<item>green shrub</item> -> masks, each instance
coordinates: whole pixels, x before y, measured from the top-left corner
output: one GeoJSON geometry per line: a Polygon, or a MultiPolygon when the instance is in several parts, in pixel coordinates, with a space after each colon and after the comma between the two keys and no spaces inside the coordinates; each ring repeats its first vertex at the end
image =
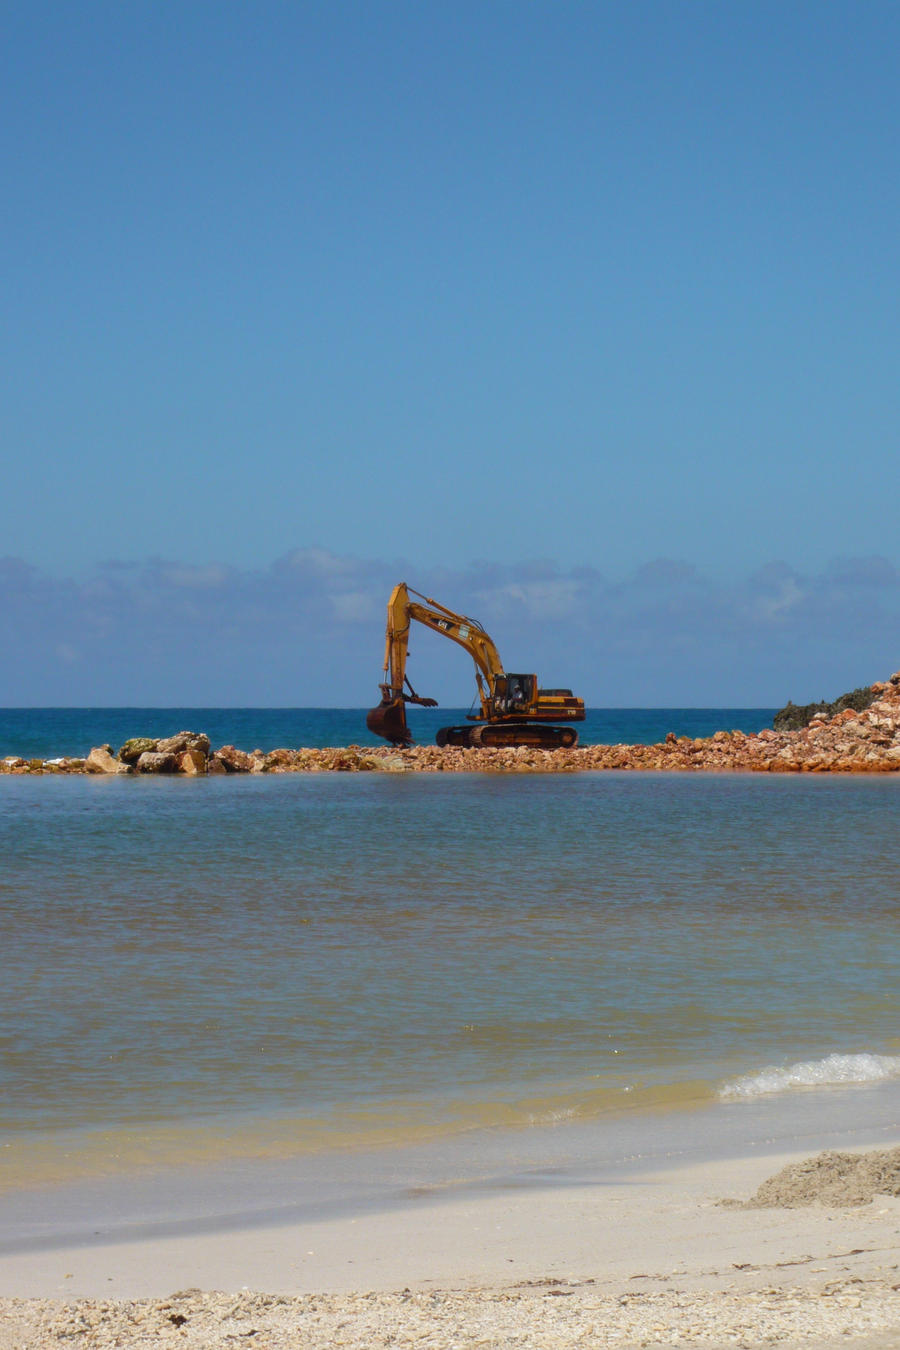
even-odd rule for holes
{"type": "Polygon", "coordinates": [[[791,700],[775,714],[773,725],[776,731],[788,731],[797,730],[807,726],[816,715],[832,716],[849,708],[859,712],[869,707],[876,697],[875,691],[870,687],[861,687],[844,694],[831,703],[823,701],[806,705],[795,705],[791,700]]]}

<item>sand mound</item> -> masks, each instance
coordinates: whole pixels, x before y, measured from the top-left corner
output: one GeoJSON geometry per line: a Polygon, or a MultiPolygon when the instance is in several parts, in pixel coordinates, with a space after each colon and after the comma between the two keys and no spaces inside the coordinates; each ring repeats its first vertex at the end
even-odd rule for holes
{"type": "Polygon", "coordinates": [[[885,1151],[873,1151],[862,1154],[829,1151],[786,1167],[763,1183],[744,1207],[750,1208],[773,1207],[795,1208],[817,1204],[828,1207],[849,1207],[870,1204],[877,1194],[900,1196],[900,1147],[885,1151]]]}

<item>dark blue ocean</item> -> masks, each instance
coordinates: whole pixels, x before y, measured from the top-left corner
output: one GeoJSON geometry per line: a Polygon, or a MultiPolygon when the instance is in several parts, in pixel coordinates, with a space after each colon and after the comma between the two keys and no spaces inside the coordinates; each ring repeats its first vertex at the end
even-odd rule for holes
{"type": "MultiPolygon", "coordinates": [[[[207,733],[214,747],[231,743],[244,750],[384,744],[365,727],[366,709],[134,708],[119,707],[90,709],[72,708],[0,709],[0,756],[17,755],[27,758],[64,756],[83,757],[93,745],[108,743],[116,748],[132,736],[163,737],[185,729],[207,733]]],[[[651,744],[664,740],[668,732],[694,737],[710,736],[717,730],[757,731],[772,724],[773,708],[669,709],[621,709],[590,709],[578,729],[580,744],[651,744]]],[[[416,742],[430,745],[439,726],[464,723],[468,709],[429,709],[410,707],[406,716],[416,742]]]]}

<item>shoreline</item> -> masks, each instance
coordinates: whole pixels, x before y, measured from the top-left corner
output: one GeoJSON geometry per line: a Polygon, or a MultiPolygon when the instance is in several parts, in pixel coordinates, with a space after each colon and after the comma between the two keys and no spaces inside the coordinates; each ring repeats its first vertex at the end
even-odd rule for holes
{"type": "Polygon", "coordinates": [[[722,1205],[723,1200],[746,1201],[773,1172],[810,1154],[796,1149],[621,1172],[603,1179],[539,1186],[496,1185],[458,1195],[417,1193],[404,1206],[387,1209],[352,1208],[340,1215],[244,1228],[221,1224],[213,1231],[137,1237],[0,1255],[0,1347],[37,1347],[58,1341],[91,1347],[156,1343],[211,1347],[247,1342],[271,1347],[374,1346],[409,1342],[432,1347],[622,1345],[664,1343],[755,1346],[760,1344],[895,1346],[900,1332],[898,1253],[900,1198],[880,1195],[859,1208],[754,1209],[722,1205]]]}
{"type": "Polygon", "coordinates": [[[562,1203],[573,1192],[641,1194],[647,1175],[700,1173],[711,1176],[751,1175],[773,1156],[891,1147],[900,1140],[900,1082],[890,1079],[877,1084],[790,1091],[739,1102],[721,1101],[691,1110],[645,1112],[519,1128],[474,1129],[421,1142],[299,1153],[291,1157],[244,1155],[148,1166],[100,1176],[80,1173],[74,1160],[68,1179],[49,1183],[36,1179],[0,1196],[0,1293],[11,1293],[5,1274],[8,1264],[37,1253],[140,1246],[174,1239],[201,1242],[224,1235],[376,1221],[416,1222],[416,1214],[500,1202],[505,1197],[554,1197],[562,1203]]]}
{"type": "Polygon", "coordinates": [[[900,1084],[891,1080],[876,1085],[794,1091],[697,1109],[510,1130],[473,1131],[416,1146],[273,1160],[248,1159],[49,1187],[0,1197],[0,1350],[32,1350],[64,1342],[88,1350],[155,1344],[221,1350],[245,1343],[275,1350],[352,1349],[403,1344],[442,1350],[514,1346],[538,1350],[654,1344],[825,1347],[886,1350],[900,1342],[900,1196],[884,1194],[853,1208],[743,1206],[781,1167],[831,1151],[863,1153],[900,1147],[900,1084]]]}
{"type": "Polygon", "coordinates": [[[243,751],[230,744],[213,750],[206,733],[183,731],[166,738],[133,737],[116,752],[109,743],[94,747],[85,759],[66,757],[27,760],[14,754],[0,758],[0,775],[142,774],[199,776],[256,773],[354,772],[467,772],[514,773],[601,771],[817,773],[895,773],[900,771],[900,675],[897,671],[887,682],[871,685],[875,700],[861,712],[848,709],[831,716],[821,713],[800,730],[780,732],[767,728],[755,733],[721,730],[710,737],[693,739],[670,732],[664,741],[651,745],[592,745],[553,749],[414,746],[403,748],[357,746],[243,751]]]}
{"type": "Polygon", "coordinates": [[[9,1133],[0,1140],[0,1253],[10,1249],[22,1225],[35,1225],[43,1243],[62,1225],[74,1235],[73,1219],[87,1206],[92,1210],[91,1231],[141,1223],[206,1223],[223,1203],[236,1222],[258,1223],[260,1215],[275,1211],[342,1212],[350,1202],[389,1206],[404,1202],[407,1187],[436,1191],[469,1186],[550,1184],[554,1178],[603,1177],[642,1166],[733,1158],[771,1147],[842,1147],[900,1130],[900,1078],[892,1062],[881,1076],[829,1080],[750,1092],[632,1099],[602,1110],[489,1121],[435,1121],[426,1129],[407,1129],[403,1123],[356,1131],[326,1129],[311,1139],[305,1131],[307,1117],[257,1113],[83,1125],[71,1128],[9,1133]]]}

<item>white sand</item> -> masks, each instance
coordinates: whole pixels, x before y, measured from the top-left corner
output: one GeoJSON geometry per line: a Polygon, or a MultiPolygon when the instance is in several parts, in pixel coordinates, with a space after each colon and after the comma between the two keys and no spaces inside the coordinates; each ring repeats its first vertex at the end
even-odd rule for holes
{"type": "Polygon", "coordinates": [[[424,1190],[411,1205],[374,1213],[361,1210],[339,1218],[27,1252],[0,1256],[0,1347],[142,1345],[308,1347],[403,1344],[449,1347],[677,1344],[832,1346],[900,1347],[900,1199],[878,1195],[872,1204],[858,1208],[742,1209],[719,1206],[721,1198],[748,1199],[765,1179],[800,1153],[705,1163],[601,1184],[508,1189],[448,1196],[424,1190]]]}

